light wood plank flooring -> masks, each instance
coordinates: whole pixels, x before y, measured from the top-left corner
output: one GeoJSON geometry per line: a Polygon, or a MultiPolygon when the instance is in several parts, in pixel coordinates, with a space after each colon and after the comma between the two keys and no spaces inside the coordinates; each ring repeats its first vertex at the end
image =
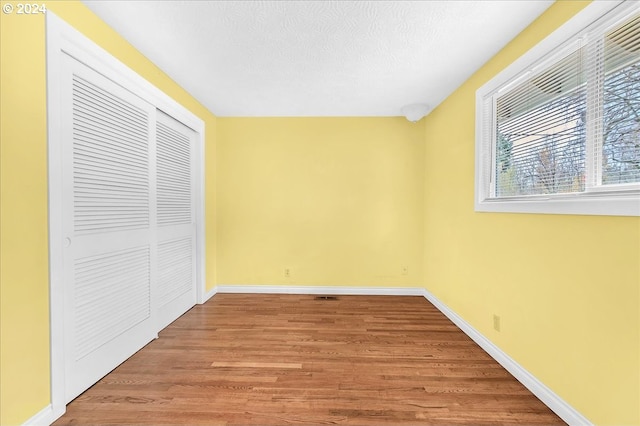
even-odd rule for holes
{"type": "Polygon", "coordinates": [[[332,424],[353,425],[534,424],[555,425],[564,423],[423,297],[395,296],[339,296],[337,300],[321,300],[305,295],[267,295],[217,294],[206,304],[195,307],[160,333],[160,338],[152,342],[67,406],[67,413],[54,424],[177,424],[239,425],[332,424]]]}

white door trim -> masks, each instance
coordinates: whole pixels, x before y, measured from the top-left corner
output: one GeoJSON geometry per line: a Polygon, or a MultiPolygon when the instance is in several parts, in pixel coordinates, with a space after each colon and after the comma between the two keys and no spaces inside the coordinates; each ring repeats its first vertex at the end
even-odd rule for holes
{"type": "Polygon", "coordinates": [[[46,21],[47,90],[48,173],[49,219],[49,270],[51,405],[54,420],[60,417],[65,411],[65,389],[63,268],[62,246],[63,242],[62,222],[62,142],[61,138],[62,120],[60,112],[62,55],[67,54],[99,72],[179,121],[196,132],[196,155],[200,157],[200,161],[196,161],[195,168],[197,186],[196,191],[196,277],[197,301],[202,302],[206,296],[205,285],[204,154],[205,147],[204,142],[205,126],[203,121],[82,34],[51,12],[47,10],[46,21]]]}

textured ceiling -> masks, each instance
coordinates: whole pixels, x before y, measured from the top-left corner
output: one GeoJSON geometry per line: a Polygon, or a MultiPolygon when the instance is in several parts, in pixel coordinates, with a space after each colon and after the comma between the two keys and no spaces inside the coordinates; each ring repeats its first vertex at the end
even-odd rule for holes
{"type": "Polygon", "coordinates": [[[87,6],[217,116],[397,116],[406,104],[425,103],[434,107],[447,97],[476,70],[546,9],[553,1],[508,0],[488,1],[153,1],[145,0],[113,1],[85,0],[87,6]]]}

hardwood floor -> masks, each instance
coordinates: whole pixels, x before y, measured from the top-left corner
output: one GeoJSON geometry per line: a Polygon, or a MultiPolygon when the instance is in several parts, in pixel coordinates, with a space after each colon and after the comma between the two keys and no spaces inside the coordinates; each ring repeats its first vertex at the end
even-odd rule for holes
{"type": "Polygon", "coordinates": [[[218,294],[205,304],[195,307],[160,333],[160,338],[152,342],[68,405],[66,414],[54,424],[194,424],[227,425],[342,424],[346,425],[511,424],[564,424],[562,421],[423,297],[397,296],[339,296],[337,300],[316,300],[315,296],[218,294]]]}

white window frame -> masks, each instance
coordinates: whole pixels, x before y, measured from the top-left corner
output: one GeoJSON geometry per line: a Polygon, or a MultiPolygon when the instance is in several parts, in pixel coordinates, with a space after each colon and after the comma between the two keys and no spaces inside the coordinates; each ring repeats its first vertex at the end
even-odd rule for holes
{"type": "MultiPolygon", "coordinates": [[[[492,195],[491,184],[491,176],[495,167],[495,130],[486,128],[484,117],[488,100],[493,97],[492,111],[495,111],[495,95],[513,86],[546,65],[560,53],[572,48],[592,29],[594,24],[600,26],[615,22],[640,11],[640,1],[610,1],[596,0],[476,91],[475,166],[475,210],[482,212],[569,214],[627,216],[640,216],[640,184],[596,186],[588,182],[584,192],[565,194],[550,194],[499,198],[492,195]]],[[[587,158],[587,174],[593,175],[592,159],[587,158]]],[[[490,121],[495,128],[495,118],[490,121]]],[[[588,144],[587,155],[591,155],[590,150],[588,144]]]]}

